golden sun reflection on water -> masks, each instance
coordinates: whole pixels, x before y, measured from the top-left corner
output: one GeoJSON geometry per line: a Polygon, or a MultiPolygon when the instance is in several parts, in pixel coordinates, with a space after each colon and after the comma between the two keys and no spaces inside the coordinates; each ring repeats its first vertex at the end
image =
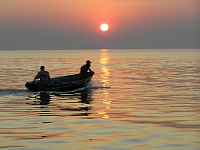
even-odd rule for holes
{"type": "Polygon", "coordinates": [[[110,69],[109,68],[107,65],[109,62],[109,58],[108,51],[110,50],[104,49],[101,50],[100,64],[102,65],[101,70],[102,74],[101,75],[102,80],[100,81],[102,82],[104,86],[108,86],[109,82],[110,69]]]}
{"type": "MultiPolygon", "coordinates": [[[[107,49],[102,49],[101,51],[100,62],[101,66],[102,64],[101,69],[101,73],[100,78],[101,76],[101,82],[104,87],[110,86],[109,85],[109,80],[110,70],[108,66],[109,60],[109,53],[108,55],[109,50],[107,49]]],[[[103,105],[105,105],[104,107],[98,110],[97,109],[98,114],[100,114],[104,119],[108,119],[109,117],[108,111],[110,110],[110,106],[109,106],[111,103],[111,101],[107,99],[109,99],[109,94],[108,90],[104,89],[103,91],[103,95],[102,100],[103,105]]]]}

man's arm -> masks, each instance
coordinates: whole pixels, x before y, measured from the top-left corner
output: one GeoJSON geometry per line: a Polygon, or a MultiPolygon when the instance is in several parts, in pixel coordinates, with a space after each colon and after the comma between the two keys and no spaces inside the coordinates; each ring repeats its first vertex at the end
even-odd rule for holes
{"type": "Polygon", "coordinates": [[[92,72],[94,72],[90,69],[89,67],[89,71],[92,72]]]}
{"type": "Polygon", "coordinates": [[[34,81],[34,83],[37,78],[35,75],[34,81]]]}
{"type": "Polygon", "coordinates": [[[36,79],[40,78],[40,73],[39,73],[35,76],[34,81],[34,83],[36,79]]]}

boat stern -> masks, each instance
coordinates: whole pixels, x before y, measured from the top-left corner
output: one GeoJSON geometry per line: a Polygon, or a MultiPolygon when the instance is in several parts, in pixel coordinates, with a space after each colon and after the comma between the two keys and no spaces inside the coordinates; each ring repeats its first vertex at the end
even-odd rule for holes
{"type": "Polygon", "coordinates": [[[33,81],[28,81],[30,82],[26,82],[25,87],[29,90],[34,90],[34,85],[33,81]]]}

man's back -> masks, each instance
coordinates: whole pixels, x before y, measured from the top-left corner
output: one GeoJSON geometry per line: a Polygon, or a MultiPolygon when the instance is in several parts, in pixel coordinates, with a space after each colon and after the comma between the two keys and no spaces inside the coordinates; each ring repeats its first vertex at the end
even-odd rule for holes
{"type": "Polygon", "coordinates": [[[49,72],[44,70],[43,70],[39,72],[38,73],[36,76],[37,79],[40,78],[41,83],[48,83],[50,78],[49,72]]]}
{"type": "Polygon", "coordinates": [[[87,72],[89,68],[90,67],[88,67],[85,65],[83,65],[80,69],[81,73],[87,73],[87,72]]]}

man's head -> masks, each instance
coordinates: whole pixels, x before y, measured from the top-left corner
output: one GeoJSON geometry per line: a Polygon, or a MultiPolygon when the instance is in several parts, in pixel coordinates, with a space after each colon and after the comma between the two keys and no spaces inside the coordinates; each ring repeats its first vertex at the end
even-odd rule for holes
{"type": "Polygon", "coordinates": [[[44,70],[45,68],[46,67],[42,66],[41,65],[40,70],[44,70]]]}
{"type": "Polygon", "coordinates": [[[88,60],[87,59],[86,64],[89,68],[91,63],[91,62],[92,61],[88,60]]]}
{"type": "Polygon", "coordinates": [[[86,64],[88,64],[92,63],[89,59],[88,61],[87,59],[86,64]]]}

